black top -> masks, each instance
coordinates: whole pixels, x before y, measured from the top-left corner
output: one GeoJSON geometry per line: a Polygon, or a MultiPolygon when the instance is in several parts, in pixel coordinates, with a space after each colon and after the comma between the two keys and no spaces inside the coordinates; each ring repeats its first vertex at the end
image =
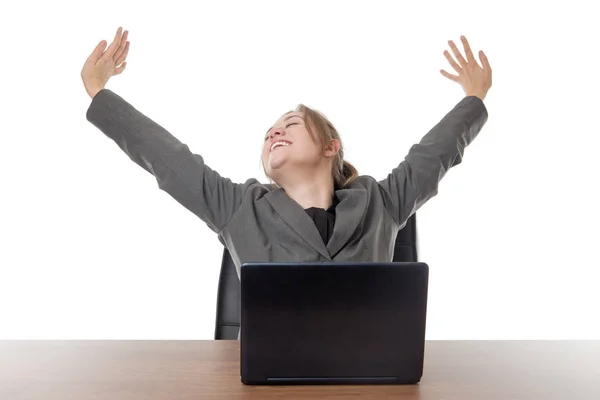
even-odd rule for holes
{"type": "Polygon", "coordinates": [[[335,208],[339,202],[336,196],[334,194],[332,205],[326,210],[322,208],[312,207],[305,210],[311,218],[315,224],[321,236],[324,243],[327,244],[333,232],[335,221],[335,208]]]}

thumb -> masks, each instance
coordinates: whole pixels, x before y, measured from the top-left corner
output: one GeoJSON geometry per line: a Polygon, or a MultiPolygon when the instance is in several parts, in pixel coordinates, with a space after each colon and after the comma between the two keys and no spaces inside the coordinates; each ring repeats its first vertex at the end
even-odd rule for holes
{"type": "Polygon", "coordinates": [[[99,43],[90,55],[86,61],[86,64],[95,64],[105,51],[107,43],[105,40],[103,40],[99,42],[99,43]]]}

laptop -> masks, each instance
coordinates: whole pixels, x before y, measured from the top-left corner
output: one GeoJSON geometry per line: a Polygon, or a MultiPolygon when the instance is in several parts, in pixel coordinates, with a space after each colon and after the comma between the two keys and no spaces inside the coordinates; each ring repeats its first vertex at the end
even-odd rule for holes
{"type": "Polygon", "coordinates": [[[241,381],[249,385],[288,384],[412,384],[420,381],[423,371],[429,265],[421,262],[353,263],[318,262],[314,263],[289,263],[246,263],[241,266],[241,316],[240,337],[241,381]]]}

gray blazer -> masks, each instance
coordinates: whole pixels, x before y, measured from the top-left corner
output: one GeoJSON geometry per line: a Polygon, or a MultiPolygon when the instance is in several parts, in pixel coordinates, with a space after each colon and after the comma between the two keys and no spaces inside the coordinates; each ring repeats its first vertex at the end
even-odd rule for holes
{"type": "Polygon", "coordinates": [[[282,189],[250,179],[242,183],[234,183],[207,166],[201,156],[191,152],[188,147],[112,91],[105,89],[96,94],[87,111],[86,118],[120,147],[137,164],[155,176],[159,187],[202,220],[217,234],[219,239],[228,249],[239,273],[241,264],[247,262],[391,261],[397,232],[404,226],[408,218],[438,192],[438,184],[450,168],[460,163],[466,146],[472,142],[487,120],[488,114],[483,102],[475,96],[466,96],[416,144],[411,147],[405,158],[385,179],[378,181],[369,176],[361,176],[349,187],[335,192],[339,200],[333,234],[328,243],[324,243],[314,223],[300,205],[291,199],[282,189]]]}

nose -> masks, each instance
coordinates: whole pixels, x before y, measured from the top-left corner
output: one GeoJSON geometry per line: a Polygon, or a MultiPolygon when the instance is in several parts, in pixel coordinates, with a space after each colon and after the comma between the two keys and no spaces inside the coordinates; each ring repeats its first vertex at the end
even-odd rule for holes
{"type": "Polygon", "coordinates": [[[270,135],[269,137],[272,139],[276,136],[280,136],[284,134],[286,132],[282,129],[278,128],[275,128],[271,130],[270,135]]]}

